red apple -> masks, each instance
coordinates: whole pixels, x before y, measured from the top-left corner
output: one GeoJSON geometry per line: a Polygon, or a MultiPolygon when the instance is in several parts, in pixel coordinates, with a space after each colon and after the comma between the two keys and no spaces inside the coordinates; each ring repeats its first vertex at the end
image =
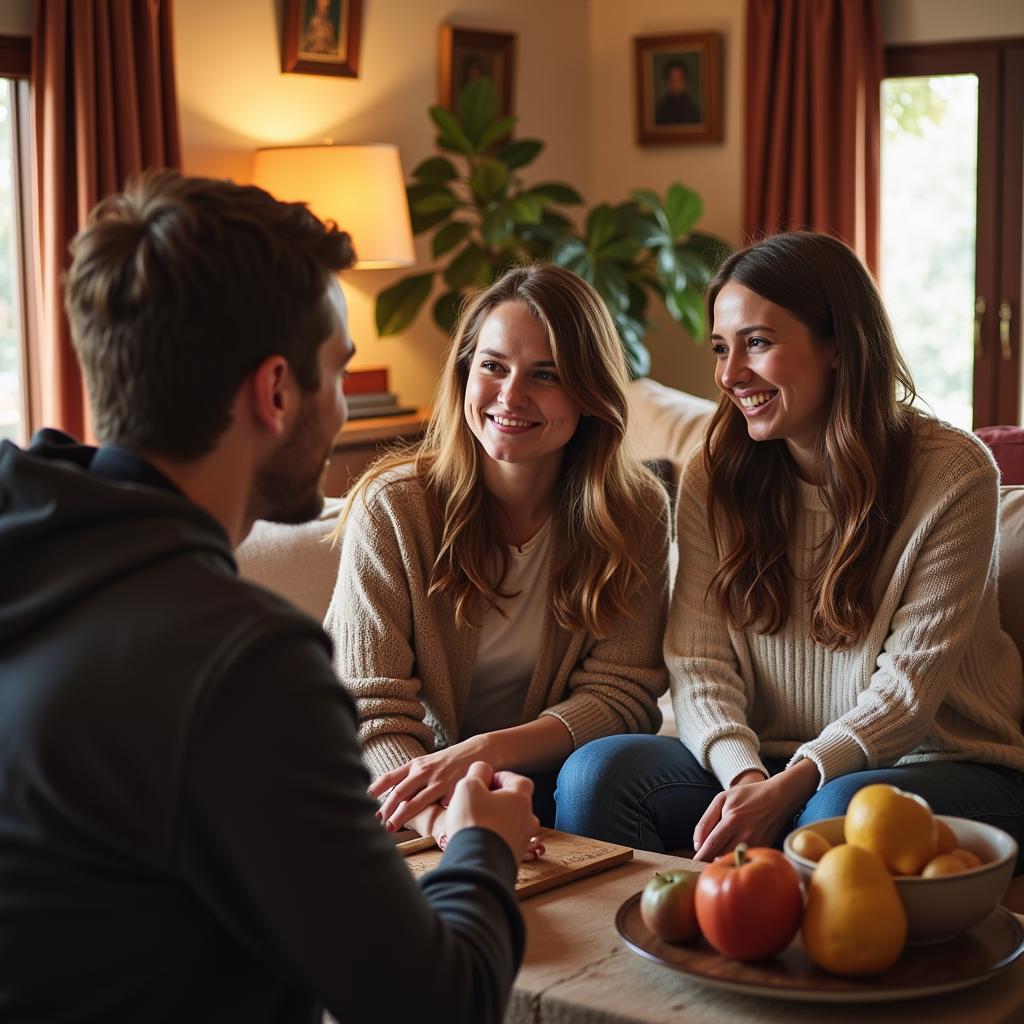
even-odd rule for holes
{"type": "Polygon", "coordinates": [[[699,873],[686,870],[673,870],[663,873],[656,873],[643,890],[640,905],[641,918],[648,929],[657,936],[670,942],[685,942],[695,940],[700,933],[695,911],[695,893],[699,873]]]}

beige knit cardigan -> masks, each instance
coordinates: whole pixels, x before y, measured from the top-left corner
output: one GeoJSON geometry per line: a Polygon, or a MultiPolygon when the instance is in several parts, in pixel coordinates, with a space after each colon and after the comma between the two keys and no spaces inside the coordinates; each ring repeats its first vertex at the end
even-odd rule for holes
{"type": "MultiPolygon", "coordinates": [[[[679,568],[671,605],[665,651],[680,738],[724,786],[746,769],[763,769],[761,757],[809,758],[818,766],[821,784],[853,771],[921,761],[965,760],[1024,769],[1024,693],[1020,653],[1000,626],[997,596],[998,471],[988,450],[975,436],[923,417],[918,426],[904,514],[884,552],[874,583],[876,610],[864,641],[836,653],[810,640],[810,612],[806,584],[796,583],[790,618],[775,636],[732,629],[705,595],[717,562],[707,522],[706,501],[708,482],[700,452],[685,469],[678,508],[679,568]]],[[[788,555],[797,581],[811,579],[816,548],[834,528],[816,487],[801,482],[788,555]]]]}
{"type": "MultiPolygon", "coordinates": [[[[372,488],[365,503],[357,499],[344,530],[337,584],[323,625],[333,641],[336,673],[354,697],[360,717],[359,733],[367,765],[374,778],[420,755],[459,741],[480,634],[479,628],[456,625],[453,604],[446,596],[427,597],[428,584],[440,542],[420,482],[407,470],[397,470],[372,488]]],[[[619,622],[607,639],[562,629],[549,612],[545,619],[537,662],[523,703],[522,724],[543,715],[554,715],[568,728],[575,749],[595,737],[628,732],[656,733],[662,720],[656,699],[668,688],[662,646],[668,599],[668,550],[670,521],[665,493],[652,490],[652,506],[642,511],[645,528],[642,550],[637,553],[648,583],[633,596],[632,617],[619,622]]],[[[547,593],[534,598],[547,601],[547,593]]]]}

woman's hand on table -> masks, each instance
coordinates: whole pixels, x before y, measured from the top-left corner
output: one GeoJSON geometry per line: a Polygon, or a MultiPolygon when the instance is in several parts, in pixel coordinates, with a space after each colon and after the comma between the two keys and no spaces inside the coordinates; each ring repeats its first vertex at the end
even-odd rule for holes
{"type": "Polygon", "coordinates": [[[465,776],[473,763],[484,760],[485,744],[482,737],[474,737],[435,752],[417,757],[377,778],[370,787],[369,794],[376,798],[384,797],[376,816],[390,832],[396,831],[433,804],[446,805],[449,801],[457,783],[465,776]]]}
{"type": "Polygon", "coordinates": [[[819,777],[816,765],[805,758],[767,780],[760,771],[744,772],[733,781],[729,788],[715,797],[698,823],[694,833],[695,860],[708,861],[742,843],[752,846],[770,845],[815,791],[819,777]]]}

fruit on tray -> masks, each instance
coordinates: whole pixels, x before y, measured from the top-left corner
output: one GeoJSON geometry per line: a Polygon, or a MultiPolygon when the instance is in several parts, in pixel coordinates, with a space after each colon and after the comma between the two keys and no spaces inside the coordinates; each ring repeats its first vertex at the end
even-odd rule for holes
{"type": "Polygon", "coordinates": [[[906,875],[917,874],[937,854],[938,838],[935,820],[928,804],[921,798],[886,784],[873,784],[860,789],[849,802],[845,818],[844,830],[847,843],[875,853],[893,874],[906,875]]]}
{"type": "Polygon", "coordinates": [[[818,862],[827,851],[832,848],[832,844],[818,832],[810,828],[805,828],[796,833],[792,838],[791,846],[794,853],[811,861],[818,862]]]}
{"type": "Polygon", "coordinates": [[[695,911],[695,893],[699,872],[684,870],[673,870],[662,873],[656,873],[643,890],[640,903],[640,915],[647,928],[658,937],[670,942],[685,942],[695,940],[700,933],[695,911]]]}
{"type": "Polygon", "coordinates": [[[695,903],[697,921],[707,941],[720,953],[741,960],[750,961],[768,958],[783,950],[794,937],[799,927],[803,910],[803,903],[798,874],[788,860],[777,850],[740,844],[733,852],[719,857],[704,869],[697,881],[695,903]]]}
{"type": "Polygon", "coordinates": [[[829,850],[818,863],[811,878],[802,929],[804,945],[811,959],[826,971],[845,976],[861,976],[879,973],[893,964],[903,950],[907,934],[906,915],[891,875],[878,855],[857,845],[846,843],[829,850]]]}

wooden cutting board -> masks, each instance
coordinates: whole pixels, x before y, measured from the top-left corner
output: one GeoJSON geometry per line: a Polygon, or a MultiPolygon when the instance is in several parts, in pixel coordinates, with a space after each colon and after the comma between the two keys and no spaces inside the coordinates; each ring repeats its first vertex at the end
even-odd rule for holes
{"type": "MultiPolygon", "coordinates": [[[[537,833],[546,848],[544,856],[534,861],[520,864],[516,885],[517,896],[521,900],[537,894],[629,861],[633,856],[633,848],[594,840],[550,829],[543,828],[537,833]]],[[[410,870],[417,877],[438,866],[442,853],[436,848],[413,853],[405,858],[410,870]]]]}

